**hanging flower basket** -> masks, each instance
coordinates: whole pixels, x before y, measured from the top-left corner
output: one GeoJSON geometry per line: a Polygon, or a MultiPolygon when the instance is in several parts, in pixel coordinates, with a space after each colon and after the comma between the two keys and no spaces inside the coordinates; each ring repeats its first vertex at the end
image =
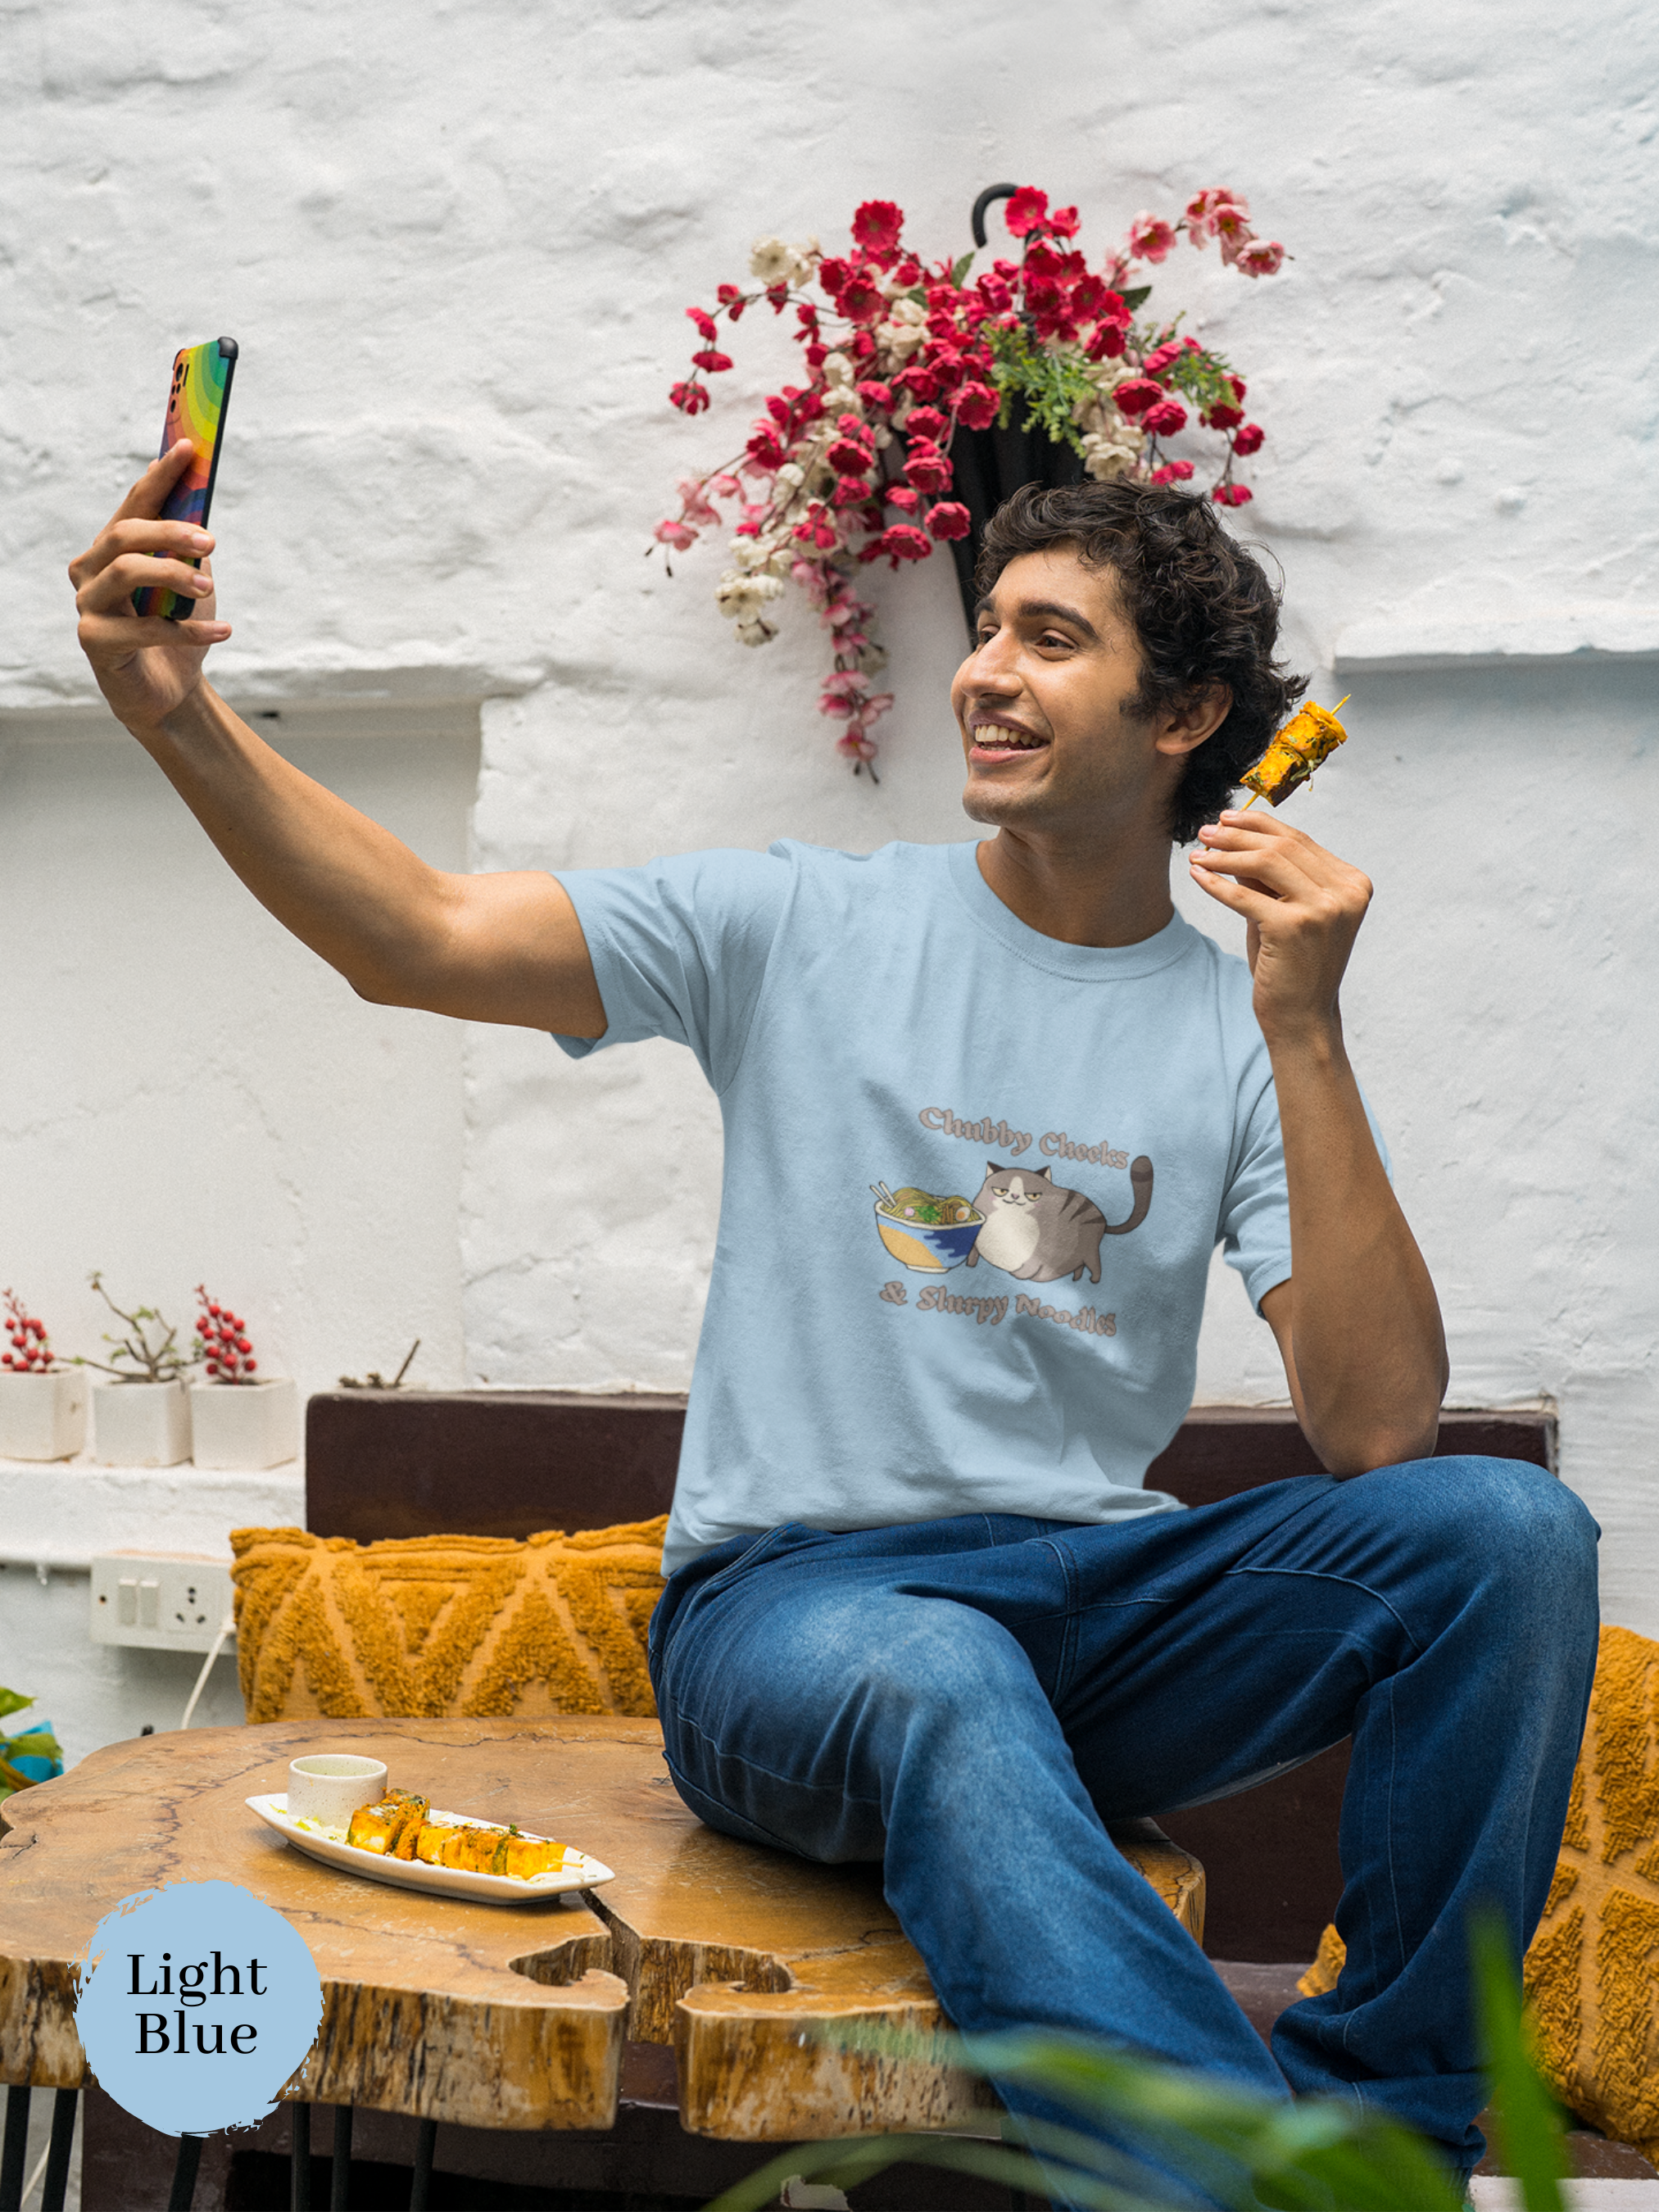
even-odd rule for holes
{"type": "Polygon", "coordinates": [[[858,772],[876,757],[872,727],[893,701],[874,685],[886,658],[874,635],[874,610],[854,588],[860,567],[885,559],[894,570],[951,544],[971,630],[973,564],[989,514],[1018,485],[1125,476],[1156,483],[1194,482],[1202,465],[1211,499],[1236,507],[1252,496],[1235,471],[1265,434],[1244,418],[1245,383],[1227,361],[1168,319],[1142,314],[1152,286],[1129,282],[1137,264],[1161,264],[1181,236],[1249,277],[1277,272],[1285,248],[1255,235],[1246,201],[1219,187],[1199,192],[1174,222],[1143,212],[1097,269],[1072,243],[1080,226],[1076,208],[1052,209],[1038,187],[999,185],[981,194],[973,211],[974,250],[929,266],[902,242],[903,211],[889,201],[866,201],[855,211],[849,252],[827,257],[815,238],[799,246],[764,238],[750,256],[756,289],[720,284],[714,309],[688,308],[702,343],[670,400],[690,417],[710,407],[708,380],[734,367],[719,341],[751,307],[793,313],[805,380],[768,396],[740,453],[702,477],[681,480],[679,512],[658,524],[653,536],[667,556],[734,519],[728,566],[714,592],[740,643],[760,646],[776,635],[775,605],[791,582],[806,592],[833,644],[819,711],[844,726],[837,746],[858,772]],[[969,283],[988,205],[1002,198],[1020,259],[1000,258],[969,283]],[[1212,434],[1190,453],[1174,444],[1195,427],[1212,434]]]}

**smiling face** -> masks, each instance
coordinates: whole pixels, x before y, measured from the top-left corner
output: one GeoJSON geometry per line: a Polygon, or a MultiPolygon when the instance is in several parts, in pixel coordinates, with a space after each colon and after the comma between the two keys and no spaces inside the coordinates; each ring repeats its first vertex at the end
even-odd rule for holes
{"type": "Polygon", "coordinates": [[[1150,834],[1166,837],[1169,802],[1187,754],[1221,719],[1206,712],[1146,716],[1133,710],[1141,680],[1141,658],[1133,627],[1121,609],[1115,572],[1087,565],[1070,545],[1060,544],[1010,561],[979,610],[976,647],[957,672],[951,695],[969,773],[963,802],[970,818],[1017,830],[1063,830],[1085,836],[1144,823],[1150,834]]]}

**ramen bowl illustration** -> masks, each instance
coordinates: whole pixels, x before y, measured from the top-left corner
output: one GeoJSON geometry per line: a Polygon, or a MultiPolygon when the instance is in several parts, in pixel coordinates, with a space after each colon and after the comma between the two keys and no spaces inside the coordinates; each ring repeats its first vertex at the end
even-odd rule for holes
{"type": "Polygon", "coordinates": [[[887,1253],[904,1267],[918,1273],[943,1273],[958,1267],[968,1258],[985,1217],[964,1200],[955,1197],[940,1198],[908,1187],[878,1201],[874,1211],[878,1231],[887,1253]]]}

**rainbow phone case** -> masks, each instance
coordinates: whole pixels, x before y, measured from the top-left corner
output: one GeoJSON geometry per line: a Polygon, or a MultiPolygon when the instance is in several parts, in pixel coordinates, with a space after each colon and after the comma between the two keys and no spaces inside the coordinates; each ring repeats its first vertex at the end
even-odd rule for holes
{"type": "MultiPolygon", "coordinates": [[[[178,481],[161,511],[161,519],[206,526],[211,502],[231,383],[239,350],[234,339],[223,337],[179,351],[175,359],[160,453],[164,456],[181,437],[191,439],[196,453],[189,469],[178,481]]],[[[160,586],[142,587],[132,594],[136,612],[177,620],[194,615],[198,603],[160,586]]]]}

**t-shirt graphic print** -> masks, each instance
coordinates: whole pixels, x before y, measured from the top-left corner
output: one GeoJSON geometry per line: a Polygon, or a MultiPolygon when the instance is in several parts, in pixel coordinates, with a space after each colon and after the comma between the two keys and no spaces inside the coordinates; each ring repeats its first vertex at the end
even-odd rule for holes
{"type": "Polygon", "coordinates": [[[1255,1302],[1290,1273],[1289,1230],[1276,1103],[1245,966],[1178,918],[1143,943],[1117,949],[1068,945],[1029,929],[985,885],[972,843],[846,855],[788,842],[768,853],[702,852],[635,869],[562,872],[586,938],[608,1020],[601,1041],[558,1040],[569,1054],[660,1036],[692,1048],[721,1101],[726,1150],[720,1224],[664,1563],[670,1571],[715,1542],[792,1522],[827,1528],[872,1528],[983,1510],[1093,1523],[1175,1506],[1143,1480],[1190,1403],[1208,1262],[1218,1242],[1255,1302]]]}

